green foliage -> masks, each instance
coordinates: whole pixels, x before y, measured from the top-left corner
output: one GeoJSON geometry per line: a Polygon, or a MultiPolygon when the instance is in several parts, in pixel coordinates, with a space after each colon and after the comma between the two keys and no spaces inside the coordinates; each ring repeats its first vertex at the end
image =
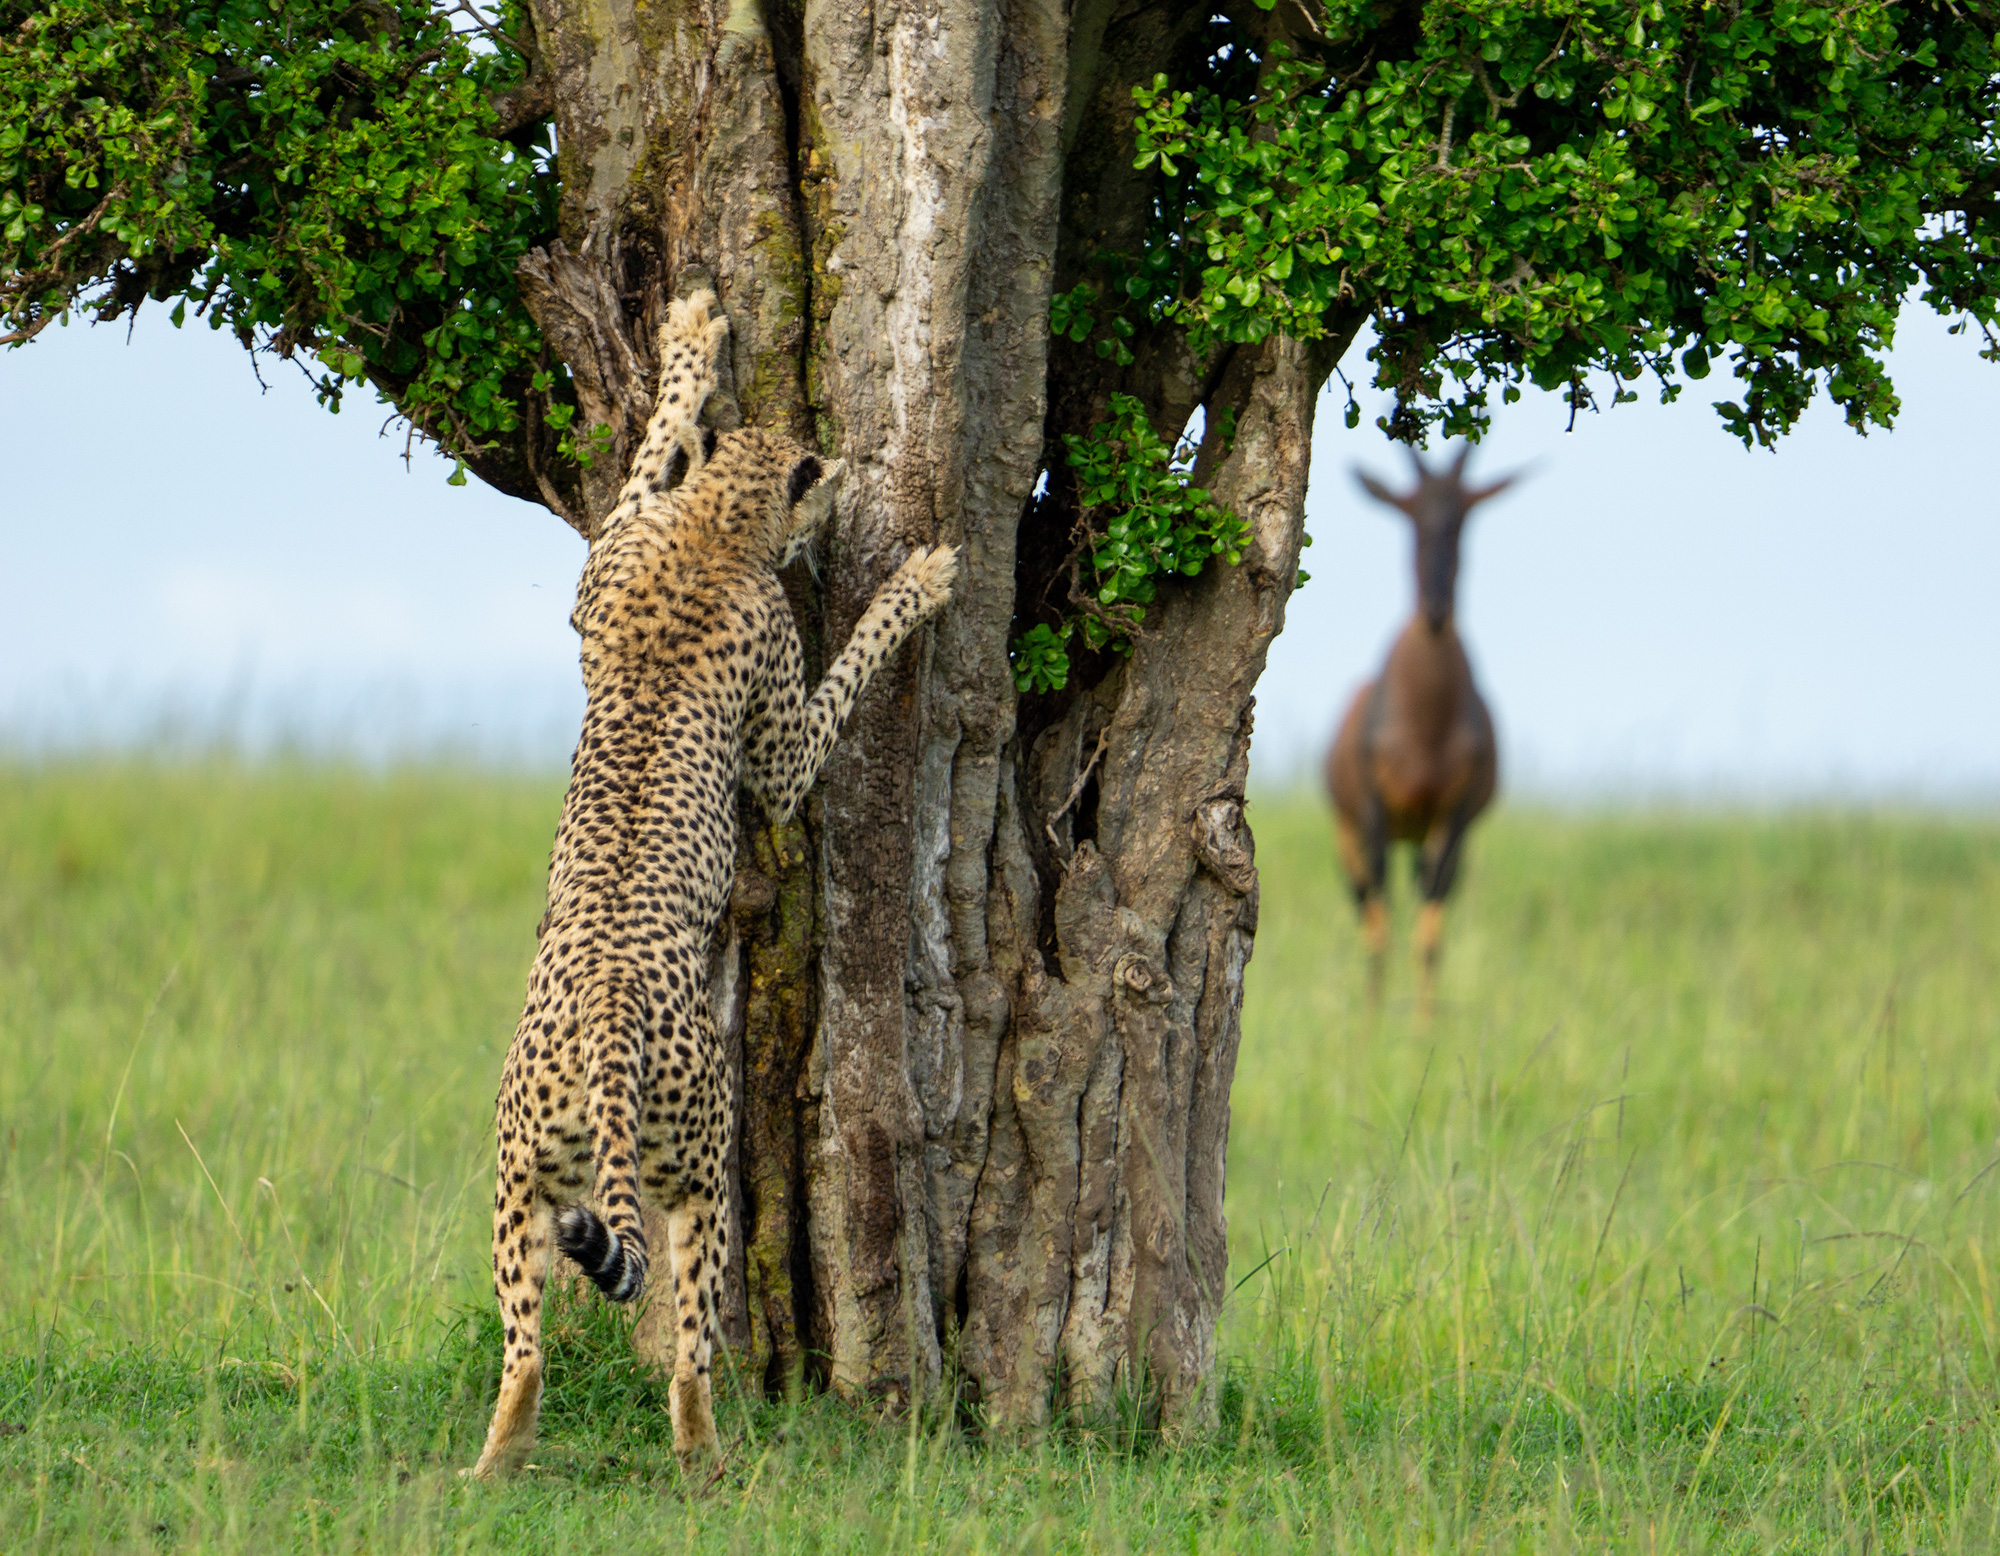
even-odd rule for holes
{"type": "MultiPolygon", "coordinates": [[[[1051,322],[1054,335],[1080,344],[1089,340],[1097,322],[1094,307],[1097,301],[1095,288],[1086,282],[1066,293],[1058,293],[1051,300],[1051,322]]],[[[1136,360],[1128,344],[1136,331],[1135,324],[1121,311],[1113,310],[1105,320],[1108,333],[1096,340],[1094,348],[1100,358],[1115,360],[1121,366],[1129,366],[1136,360]]]]}
{"type": "Polygon", "coordinates": [[[1089,648],[1127,651],[1163,576],[1196,577],[1212,556],[1236,564],[1249,538],[1248,525],[1187,479],[1193,452],[1186,444],[1169,446],[1155,432],[1143,404],[1131,395],[1113,394],[1109,401],[1110,418],[1085,435],[1066,435],[1064,441],[1081,508],[1078,523],[1081,540],[1072,557],[1070,603],[1077,610],[1058,627],[1038,625],[1014,640],[1012,656],[1016,684],[1020,692],[1058,690],[1067,683],[1069,640],[1079,628],[1089,648]],[[1085,561],[1090,572],[1087,588],[1082,577],[1085,561]]]}
{"type": "Polygon", "coordinates": [[[1152,603],[1160,575],[1196,576],[1210,556],[1219,555],[1236,564],[1248,539],[1248,525],[1215,503],[1205,490],[1188,484],[1186,465],[1193,451],[1185,445],[1170,447],[1156,435],[1142,403],[1134,397],[1114,393],[1109,402],[1111,417],[1088,436],[1069,435],[1064,440],[1084,510],[1107,514],[1103,533],[1089,546],[1099,606],[1152,603]]]}
{"type": "Polygon", "coordinates": [[[174,299],[176,324],[189,306],[245,339],[318,356],[320,397],[337,408],[343,387],[363,378],[377,385],[419,429],[463,457],[514,431],[543,345],[517,294],[512,272],[520,256],[553,228],[554,179],[539,148],[495,138],[493,97],[519,81],[523,60],[496,29],[454,31],[450,9],[408,0],[0,0],[0,340],[18,345],[75,308],[114,318],[147,298],[174,299]]]}
{"type": "Polygon", "coordinates": [[[1069,666],[1067,646],[1073,630],[1073,623],[1066,620],[1060,629],[1046,624],[1038,624],[1016,638],[1011,647],[1011,657],[1017,690],[1022,693],[1061,690],[1067,685],[1069,666]]]}
{"type": "Polygon", "coordinates": [[[1523,378],[1586,400],[1585,375],[1608,371],[1621,401],[1650,372],[1668,400],[1727,354],[1743,389],[1716,409],[1737,437],[1767,444],[1790,427],[1822,384],[1856,428],[1890,424],[1899,405],[1881,363],[1908,291],[1991,332],[2000,293],[1993,128],[2000,70],[1995,6],[1787,0],[1429,0],[1418,17],[1368,0],[1326,0],[1323,34],[1306,54],[1271,48],[1246,95],[1158,80],[1139,91],[1139,164],[1165,174],[1160,230],[1126,287],[1158,319],[1186,326],[1198,342],[1255,341],[1274,331],[1314,339],[1344,310],[1370,313],[1378,324],[1377,383],[1400,396],[1385,430],[1413,440],[1440,419],[1449,434],[1475,433],[1493,385],[1513,399],[1523,378]]]}

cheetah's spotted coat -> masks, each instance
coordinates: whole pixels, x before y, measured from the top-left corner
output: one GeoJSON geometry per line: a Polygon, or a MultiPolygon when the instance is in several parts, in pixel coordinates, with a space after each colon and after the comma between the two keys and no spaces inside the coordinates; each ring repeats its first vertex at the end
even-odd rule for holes
{"type": "Polygon", "coordinates": [[[499,1093],[493,1268],[506,1342],[499,1400],[475,1476],[513,1469],[531,1448],[541,1392],[542,1295],[554,1250],[570,1253],[611,1300],[630,1301],[644,1288],[649,1256],[639,1218],[642,1199],[667,1216],[678,1342],[670,1399],[675,1445],[684,1457],[717,1449],[709,1378],[719,1282],[726,1260],[729,1187],[723,1170],[735,1114],[705,986],[708,952],[733,884],[736,785],[746,783],[776,815],[788,816],[806,794],[856,697],[889,654],[949,597],[957,554],[950,548],[919,549],[878,593],[819,688],[806,697],[799,636],[776,574],[828,516],[844,470],[788,440],[751,427],[716,438],[695,427],[728,326],[706,292],[672,305],[662,333],[660,398],[628,481],[590,551],[572,620],[581,635],[587,708],[552,858],[547,915],[499,1093]],[[686,453],[689,473],[676,489],[663,489],[675,449],[686,453]]]}

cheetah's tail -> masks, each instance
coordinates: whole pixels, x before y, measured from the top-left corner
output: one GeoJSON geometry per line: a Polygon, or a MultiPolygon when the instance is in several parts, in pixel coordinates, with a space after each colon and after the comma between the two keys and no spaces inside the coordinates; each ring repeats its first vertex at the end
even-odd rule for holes
{"type": "Polygon", "coordinates": [[[644,1286],[648,1260],[642,1250],[627,1246],[590,1207],[580,1204],[570,1204],[559,1212],[556,1223],[556,1243],[561,1251],[575,1261],[609,1301],[626,1303],[637,1297],[644,1286]]]}

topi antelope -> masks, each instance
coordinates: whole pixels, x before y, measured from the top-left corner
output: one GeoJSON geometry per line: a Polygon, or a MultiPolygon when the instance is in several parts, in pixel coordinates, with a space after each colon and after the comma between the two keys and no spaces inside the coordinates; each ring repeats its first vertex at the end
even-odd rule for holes
{"type": "Polygon", "coordinates": [[[1453,619],[1462,525],[1473,507],[1510,486],[1513,476],[1470,490],[1461,483],[1469,447],[1440,473],[1411,453],[1419,482],[1413,492],[1399,497],[1363,471],[1356,476],[1370,495],[1402,512],[1414,523],[1418,610],[1395,640],[1381,674],[1358,692],[1341,723],[1325,765],[1325,778],[1335,807],[1340,851],[1362,918],[1370,959],[1370,994],[1379,1000],[1389,931],[1385,897],[1388,847],[1393,840],[1417,843],[1417,876],[1424,898],[1414,935],[1421,966],[1420,1009],[1429,1011],[1442,932],[1444,901],[1453,886],[1466,829],[1492,799],[1497,783],[1497,747],[1492,719],[1477,689],[1453,619]]]}

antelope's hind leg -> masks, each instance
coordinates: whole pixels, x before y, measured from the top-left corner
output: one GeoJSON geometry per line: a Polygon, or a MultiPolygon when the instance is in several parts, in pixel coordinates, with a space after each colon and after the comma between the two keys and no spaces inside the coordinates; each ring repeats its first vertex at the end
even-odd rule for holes
{"type": "Polygon", "coordinates": [[[1371,816],[1359,822],[1344,813],[1337,814],[1337,837],[1340,854],[1361,918],[1363,937],[1369,958],[1369,998],[1372,1006],[1381,1004],[1389,935],[1389,922],[1386,901],[1387,854],[1385,828],[1376,805],[1371,807],[1371,816]]]}
{"type": "Polygon", "coordinates": [[[499,1158],[494,1217],[493,1260],[494,1282],[502,1319],[505,1347],[499,1392],[484,1449],[469,1475],[482,1480],[506,1475],[520,1466],[534,1445],[543,1381],[541,1326],[544,1293],[553,1251],[553,1207],[540,1192],[531,1153],[523,1146],[503,1147],[499,1158]]]}
{"type": "Polygon", "coordinates": [[[1420,974],[1419,1008],[1426,1017],[1433,1008],[1437,970],[1441,958],[1445,902],[1455,882],[1469,820],[1462,807],[1434,826],[1424,841],[1418,864],[1418,877],[1423,899],[1415,927],[1414,939],[1420,974]]]}

